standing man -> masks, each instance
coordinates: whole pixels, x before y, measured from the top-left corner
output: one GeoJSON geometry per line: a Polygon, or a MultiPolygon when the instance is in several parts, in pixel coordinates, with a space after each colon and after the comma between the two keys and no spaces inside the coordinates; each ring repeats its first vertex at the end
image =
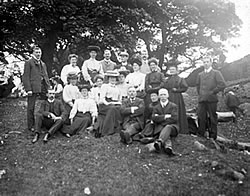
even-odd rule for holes
{"type": "Polygon", "coordinates": [[[111,59],[111,51],[107,49],[105,49],[104,52],[103,57],[104,55],[104,59],[100,61],[100,62],[102,66],[102,68],[105,74],[108,70],[114,71],[113,70],[115,69],[116,63],[112,61],[111,61],[110,57],[111,59]]]}
{"type": "Polygon", "coordinates": [[[223,91],[226,86],[225,80],[220,72],[212,68],[212,58],[207,56],[202,59],[204,66],[204,71],[200,73],[199,74],[197,78],[197,91],[199,96],[198,99],[198,122],[199,126],[198,131],[201,136],[204,136],[206,131],[206,124],[208,121],[208,116],[210,119],[210,124],[208,130],[209,134],[209,138],[216,140],[217,136],[217,114],[216,114],[218,98],[217,97],[217,93],[221,91],[223,91]]]}
{"type": "Polygon", "coordinates": [[[30,131],[34,131],[34,126],[35,120],[34,115],[35,105],[38,95],[45,94],[47,93],[47,90],[50,84],[49,85],[49,80],[45,63],[41,60],[42,52],[40,47],[36,46],[33,49],[32,58],[25,62],[24,66],[24,70],[23,79],[24,88],[28,95],[28,101],[27,99],[28,104],[27,109],[27,120],[28,128],[30,131]]]}
{"type": "Polygon", "coordinates": [[[144,111],[144,102],[143,100],[136,97],[136,91],[135,87],[131,86],[128,89],[128,99],[123,100],[121,108],[121,114],[122,114],[124,118],[123,123],[123,129],[125,130],[120,132],[121,142],[125,143],[126,144],[131,144],[132,142],[132,136],[138,133],[143,129],[144,125],[144,115],[143,117],[144,111]]]}
{"type": "Polygon", "coordinates": [[[123,68],[124,69],[129,70],[131,74],[133,72],[133,68],[131,64],[128,63],[129,56],[128,52],[124,51],[121,51],[119,54],[121,62],[119,62],[121,63],[117,65],[116,69],[118,69],[118,70],[123,68]]]}
{"type": "Polygon", "coordinates": [[[151,72],[148,61],[149,54],[148,56],[148,51],[146,49],[141,51],[141,55],[140,55],[142,60],[142,64],[141,69],[140,71],[145,74],[147,74],[151,72]]]}

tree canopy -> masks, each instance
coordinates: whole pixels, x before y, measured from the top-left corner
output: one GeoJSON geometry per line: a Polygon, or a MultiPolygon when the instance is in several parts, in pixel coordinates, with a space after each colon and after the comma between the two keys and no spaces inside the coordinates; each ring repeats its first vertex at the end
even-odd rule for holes
{"type": "Polygon", "coordinates": [[[3,52],[8,52],[12,54],[26,56],[30,49],[30,45],[34,43],[40,45],[43,51],[43,59],[46,63],[50,74],[53,67],[59,70],[66,62],[65,53],[75,51],[86,59],[86,49],[89,44],[94,44],[98,45],[103,49],[107,47],[118,48],[126,48],[130,53],[134,52],[137,45],[138,39],[143,40],[146,45],[150,55],[159,58],[162,64],[164,55],[168,55],[171,58],[176,58],[180,55],[188,55],[187,51],[194,47],[198,47],[212,49],[218,53],[222,53],[224,47],[222,42],[231,37],[236,36],[242,22],[235,13],[235,8],[234,4],[224,0],[128,0],[124,1],[110,0],[67,0],[63,1],[57,0],[14,0],[3,2],[0,7],[1,27],[1,34],[0,51],[2,56],[3,52]]]}

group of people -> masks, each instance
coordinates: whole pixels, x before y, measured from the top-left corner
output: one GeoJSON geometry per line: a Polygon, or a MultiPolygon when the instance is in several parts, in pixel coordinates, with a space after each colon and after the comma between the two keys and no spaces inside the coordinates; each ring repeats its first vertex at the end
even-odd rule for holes
{"type": "MultiPolygon", "coordinates": [[[[184,79],[178,76],[177,64],[173,63],[168,66],[169,72],[168,77],[165,77],[158,66],[158,60],[155,58],[148,59],[147,54],[143,54],[141,58],[135,57],[128,64],[129,54],[125,51],[120,52],[120,63],[118,64],[110,60],[111,54],[111,50],[104,50],[104,59],[101,61],[96,60],[97,53],[101,51],[98,46],[88,46],[90,58],[84,62],[81,68],[77,66],[78,55],[74,54],[69,54],[69,60],[70,64],[63,66],[61,73],[60,78],[53,78],[53,88],[47,74],[46,66],[41,60],[42,50],[38,47],[34,47],[31,59],[25,62],[23,78],[24,87],[28,95],[28,102],[27,115],[28,129],[35,133],[32,142],[37,142],[41,133],[42,127],[46,127],[47,131],[43,139],[44,142],[48,142],[49,137],[59,130],[68,137],[83,131],[93,131],[96,137],[100,137],[118,133],[120,134],[121,143],[130,144],[134,141],[139,141],[143,143],[154,142],[154,147],[157,152],[164,152],[170,156],[174,155],[171,142],[171,138],[175,137],[180,133],[189,133],[185,105],[182,95],[188,88],[188,86],[184,79]],[[36,115],[34,113],[35,105],[37,98],[40,94],[47,95],[36,115]],[[59,84],[61,80],[64,84],[59,84]]],[[[216,113],[217,101],[216,94],[225,88],[225,82],[220,72],[212,69],[212,58],[207,56],[203,60],[205,70],[197,77],[197,91],[199,95],[198,113],[199,119],[199,134],[203,137],[208,130],[210,138],[216,139],[217,135],[217,118],[216,113]],[[210,126],[206,127],[208,116],[210,119],[210,126]]]]}

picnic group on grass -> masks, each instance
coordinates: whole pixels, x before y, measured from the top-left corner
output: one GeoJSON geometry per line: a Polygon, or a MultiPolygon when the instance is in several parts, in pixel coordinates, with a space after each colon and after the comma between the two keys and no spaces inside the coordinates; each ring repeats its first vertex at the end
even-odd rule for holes
{"type": "MultiPolygon", "coordinates": [[[[142,58],[137,57],[129,59],[129,53],[125,50],[120,52],[119,55],[121,61],[118,65],[110,59],[111,55],[111,51],[107,49],[103,52],[104,59],[100,61],[95,59],[100,50],[99,46],[88,46],[89,59],[83,62],[82,67],[77,66],[78,55],[72,54],[68,55],[69,64],[64,66],[61,71],[60,77],[53,77],[50,81],[45,63],[41,61],[42,51],[38,46],[34,46],[32,53],[32,57],[24,64],[23,82],[24,88],[27,94],[27,124],[28,128],[34,136],[32,142],[36,143],[41,135],[45,127],[46,133],[42,140],[45,144],[57,131],[61,131],[66,137],[70,137],[81,132],[88,131],[93,132],[95,137],[101,137],[119,133],[121,142],[128,145],[134,141],[138,141],[142,143],[153,143],[156,152],[163,152],[170,156],[176,155],[172,147],[171,139],[178,136],[179,133],[189,133],[186,111],[182,93],[188,90],[188,86],[184,78],[178,77],[178,63],[172,62],[168,67],[168,77],[165,77],[158,65],[158,60],[155,58],[148,59],[147,53],[141,54],[142,58]],[[37,113],[34,113],[35,109],[35,104],[39,97],[43,100],[37,113]]],[[[197,76],[198,108],[198,135],[204,136],[207,130],[209,134],[208,137],[212,140],[216,140],[217,134],[217,93],[224,90],[226,85],[222,75],[219,71],[212,68],[213,58],[206,55],[203,59],[204,70],[197,76]],[[209,129],[207,129],[207,120],[209,116],[209,129]]]]}

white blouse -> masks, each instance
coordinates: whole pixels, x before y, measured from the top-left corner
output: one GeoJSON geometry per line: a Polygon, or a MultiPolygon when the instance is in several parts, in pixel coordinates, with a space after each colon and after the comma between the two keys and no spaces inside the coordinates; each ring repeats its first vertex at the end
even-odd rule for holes
{"type": "Polygon", "coordinates": [[[101,103],[100,102],[101,88],[102,87],[93,87],[95,88],[91,88],[90,96],[96,103],[97,104],[101,103]]]}
{"type": "Polygon", "coordinates": [[[84,62],[82,66],[82,73],[84,77],[84,79],[88,81],[91,80],[91,76],[89,75],[88,70],[92,71],[95,70],[96,70],[100,73],[98,74],[104,75],[104,71],[103,70],[102,65],[99,60],[98,62],[96,59],[91,59],[91,58],[85,61],[84,62]]]}
{"type": "Polygon", "coordinates": [[[65,86],[68,82],[67,81],[67,77],[68,73],[74,72],[74,73],[78,74],[80,72],[80,68],[77,66],[74,67],[70,64],[66,65],[65,65],[62,70],[61,73],[61,79],[63,82],[65,86]]]}
{"type": "Polygon", "coordinates": [[[137,86],[137,90],[142,91],[140,90],[144,90],[145,86],[145,78],[146,74],[144,74],[139,71],[137,72],[135,72],[128,74],[125,80],[125,82],[129,84],[129,86],[137,86]]]}
{"type": "Polygon", "coordinates": [[[121,101],[121,94],[119,88],[118,89],[117,85],[105,84],[103,84],[101,88],[100,101],[100,102],[106,104],[104,103],[108,103],[107,102],[105,98],[110,98],[114,101],[121,101]]]}
{"type": "Polygon", "coordinates": [[[125,81],[122,85],[121,83],[117,85],[117,86],[120,91],[121,95],[121,97],[125,97],[129,96],[127,95],[129,84],[128,85],[125,81]]]}
{"type": "Polygon", "coordinates": [[[74,86],[70,84],[68,85],[66,85],[63,90],[63,99],[65,103],[68,103],[72,101],[72,100],[76,100],[77,99],[81,96],[79,90],[77,86],[74,86]]]}
{"type": "Polygon", "coordinates": [[[81,112],[83,113],[90,112],[92,117],[96,116],[98,115],[97,108],[96,104],[94,100],[90,98],[79,98],[81,99],[76,99],[74,104],[71,110],[69,118],[70,119],[74,118],[77,112],[81,112]]]}

